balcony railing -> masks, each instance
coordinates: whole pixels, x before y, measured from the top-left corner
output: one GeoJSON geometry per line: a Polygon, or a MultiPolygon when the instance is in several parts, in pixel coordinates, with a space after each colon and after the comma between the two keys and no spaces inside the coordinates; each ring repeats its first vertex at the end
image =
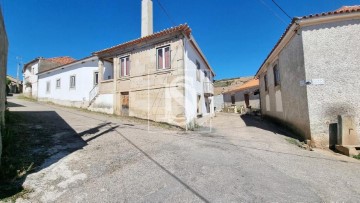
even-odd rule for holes
{"type": "Polygon", "coordinates": [[[204,84],[204,89],[203,87],[204,93],[205,94],[215,95],[214,94],[214,87],[212,82],[206,82],[202,83],[204,84]]]}

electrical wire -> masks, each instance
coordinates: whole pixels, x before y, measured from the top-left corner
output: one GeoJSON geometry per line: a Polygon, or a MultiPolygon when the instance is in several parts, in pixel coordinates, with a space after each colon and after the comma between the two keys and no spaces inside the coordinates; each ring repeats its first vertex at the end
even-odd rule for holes
{"type": "Polygon", "coordinates": [[[282,18],[276,13],[278,12],[276,12],[267,4],[262,0],[258,0],[258,1],[271,11],[280,21],[286,25],[290,24],[288,23],[282,18]]]}
{"type": "Polygon", "coordinates": [[[173,26],[177,26],[176,25],[174,21],[164,7],[161,3],[160,0],[156,0],[158,4],[169,19],[170,21],[173,25],[173,26]]]}
{"type": "Polygon", "coordinates": [[[291,21],[292,19],[293,18],[289,15],[288,14],[283,8],[282,10],[282,7],[278,4],[274,1],[276,0],[272,0],[272,2],[286,15],[291,21]]]}

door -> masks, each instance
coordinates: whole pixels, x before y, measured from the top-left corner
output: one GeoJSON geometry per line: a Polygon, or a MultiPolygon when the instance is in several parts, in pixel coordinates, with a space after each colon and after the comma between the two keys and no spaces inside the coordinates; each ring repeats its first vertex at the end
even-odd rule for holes
{"type": "Polygon", "coordinates": [[[247,108],[249,107],[249,94],[244,94],[245,103],[247,108]]]}
{"type": "Polygon", "coordinates": [[[124,116],[129,116],[129,92],[122,92],[121,95],[121,115],[124,116]]]}

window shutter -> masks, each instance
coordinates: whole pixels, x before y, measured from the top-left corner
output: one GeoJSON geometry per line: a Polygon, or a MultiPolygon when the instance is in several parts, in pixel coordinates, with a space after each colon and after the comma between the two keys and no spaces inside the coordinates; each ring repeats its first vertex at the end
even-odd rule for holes
{"type": "Polygon", "coordinates": [[[124,59],[121,59],[121,76],[124,76],[124,59]]]}
{"type": "Polygon", "coordinates": [[[165,50],[165,68],[170,68],[170,47],[166,47],[165,50]]]}
{"type": "Polygon", "coordinates": [[[128,56],[126,59],[126,75],[129,76],[130,74],[130,61],[128,56]]]}
{"type": "Polygon", "coordinates": [[[158,68],[161,69],[163,68],[163,56],[162,49],[158,49],[158,68]]]}

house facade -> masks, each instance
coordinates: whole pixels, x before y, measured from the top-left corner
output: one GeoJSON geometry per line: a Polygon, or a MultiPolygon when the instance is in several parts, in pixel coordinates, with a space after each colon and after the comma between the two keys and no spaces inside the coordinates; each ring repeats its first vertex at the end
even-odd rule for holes
{"type": "Polygon", "coordinates": [[[6,31],[3,17],[1,9],[1,4],[0,6],[0,166],[1,164],[2,144],[1,136],[1,132],[4,127],[5,123],[5,111],[6,91],[6,81],[7,65],[8,45],[8,40],[6,31]]]}
{"type": "Polygon", "coordinates": [[[15,78],[9,75],[7,75],[7,79],[9,82],[9,84],[7,84],[9,89],[9,93],[21,93],[22,91],[22,81],[19,81],[15,78]]]}
{"type": "Polygon", "coordinates": [[[232,107],[236,106],[237,110],[241,110],[241,113],[245,113],[251,111],[252,109],[256,110],[260,109],[259,92],[259,80],[257,79],[251,79],[243,84],[233,87],[228,91],[223,93],[224,106],[227,107],[232,107]]]}
{"type": "Polygon", "coordinates": [[[292,22],[260,68],[256,75],[260,82],[261,109],[263,115],[279,120],[292,128],[307,139],[311,140],[316,146],[325,147],[329,145],[330,124],[336,124],[338,115],[348,115],[353,117],[356,124],[354,131],[359,137],[360,133],[360,110],[358,102],[360,98],[360,84],[358,80],[360,74],[359,70],[360,58],[360,6],[344,7],[332,12],[296,18],[292,22]]]}
{"type": "MultiPolygon", "coordinates": [[[[71,106],[81,108],[88,108],[90,103],[91,92],[93,88],[97,86],[99,80],[98,69],[98,58],[95,56],[91,56],[80,60],[74,61],[65,65],[64,65],[37,73],[38,80],[37,97],[38,101],[45,101],[66,106],[71,106]]],[[[105,62],[105,66],[109,67],[111,63],[105,62]]],[[[106,109],[103,110],[106,112],[106,109]]]]}
{"type": "Polygon", "coordinates": [[[24,95],[29,97],[36,98],[37,98],[38,94],[38,73],[53,69],[53,68],[73,62],[75,59],[65,56],[66,57],[61,57],[47,58],[39,57],[25,64],[22,71],[24,80],[23,81],[23,91],[24,95]]]}
{"type": "Polygon", "coordinates": [[[196,125],[199,120],[214,115],[213,96],[213,82],[214,73],[201,50],[192,35],[188,24],[175,27],[94,53],[100,59],[99,68],[99,74],[101,81],[99,82],[98,95],[92,106],[94,108],[104,105],[103,102],[112,102],[113,110],[114,114],[135,117],[168,123],[186,128],[191,128],[196,125]],[[104,75],[108,72],[114,72],[114,78],[108,79],[104,75]],[[103,67],[106,61],[112,62],[112,67],[103,67]]]}

